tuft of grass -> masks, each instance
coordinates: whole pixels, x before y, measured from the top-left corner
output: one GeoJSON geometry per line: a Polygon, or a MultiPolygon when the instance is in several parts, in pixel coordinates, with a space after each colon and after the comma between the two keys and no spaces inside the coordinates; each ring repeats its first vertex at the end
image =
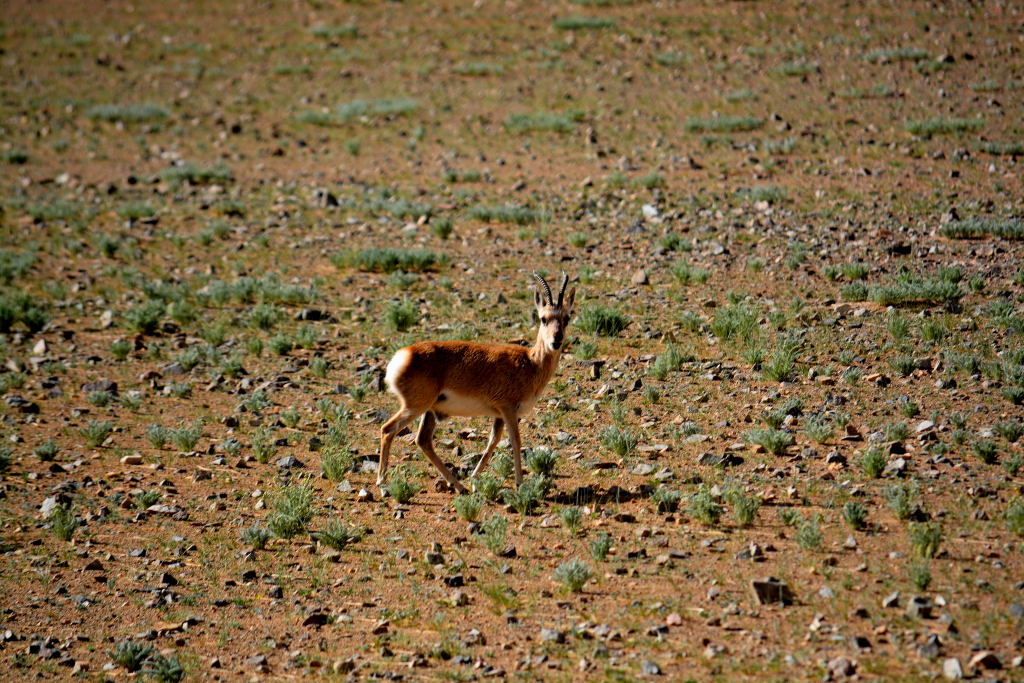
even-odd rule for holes
{"type": "Polygon", "coordinates": [[[820,72],[820,68],[818,64],[801,60],[791,60],[779,64],[771,70],[772,72],[779,75],[793,77],[801,77],[820,72]]]}
{"type": "Polygon", "coordinates": [[[912,550],[916,556],[928,559],[934,558],[938,554],[943,538],[943,531],[940,523],[911,523],[908,530],[908,535],[912,550]]]}
{"type": "Polygon", "coordinates": [[[353,267],[366,272],[376,272],[391,273],[398,270],[416,272],[424,272],[438,269],[448,264],[447,255],[429,250],[388,248],[369,248],[365,249],[347,251],[334,255],[331,259],[333,264],[339,268],[353,267]]]}
{"type": "Polygon", "coordinates": [[[67,542],[71,541],[75,532],[80,525],[80,522],[76,516],[72,506],[62,504],[56,506],[52,511],[50,516],[51,528],[55,536],[60,540],[67,542]]]}
{"type": "Polygon", "coordinates": [[[502,485],[499,478],[488,472],[484,472],[477,476],[473,483],[475,491],[481,495],[487,502],[496,502],[501,496],[502,485]]]}
{"type": "Polygon", "coordinates": [[[861,530],[865,527],[867,515],[867,510],[862,504],[853,501],[849,501],[842,507],[842,517],[844,522],[853,530],[861,530]]]}
{"type": "Polygon", "coordinates": [[[130,308],[124,315],[127,325],[131,331],[141,334],[151,334],[156,331],[159,326],[165,312],[165,307],[163,303],[158,301],[150,301],[130,308]]]}
{"type": "Polygon", "coordinates": [[[994,433],[1011,443],[1014,443],[1024,436],[1024,421],[1010,419],[996,424],[993,429],[994,433]]]}
{"type": "Polygon", "coordinates": [[[197,421],[190,427],[171,428],[168,432],[168,437],[178,450],[187,452],[194,451],[202,434],[202,430],[203,426],[201,421],[197,421]]]}
{"type": "Polygon", "coordinates": [[[137,494],[134,498],[134,503],[137,509],[142,510],[146,510],[150,507],[158,503],[162,496],[162,490],[154,488],[137,494]]]}
{"type": "Polygon", "coordinates": [[[528,470],[536,474],[543,476],[550,476],[553,472],[558,463],[559,459],[557,453],[546,447],[539,446],[531,450],[523,459],[528,470]]]}
{"type": "Polygon", "coordinates": [[[562,523],[570,533],[574,534],[580,531],[582,527],[583,515],[582,509],[576,506],[570,506],[562,509],[559,514],[560,519],[562,523]]]}
{"type": "Polygon", "coordinates": [[[579,123],[583,118],[583,112],[558,113],[554,112],[538,111],[538,112],[510,114],[505,121],[505,127],[509,133],[523,133],[544,132],[567,133],[574,131],[579,123]]]}
{"type": "Polygon", "coordinates": [[[127,124],[159,121],[168,117],[170,113],[167,109],[159,105],[151,103],[129,105],[109,104],[96,105],[86,110],[85,115],[90,119],[96,121],[128,123],[127,124]]]}
{"type": "Polygon", "coordinates": [[[980,217],[975,217],[950,222],[942,226],[940,233],[945,237],[953,239],[975,239],[987,236],[1006,239],[1024,239],[1024,219],[999,219],[980,217]]]}
{"type": "Polygon", "coordinates": [[[429,227],[432,234],[442,240],[447,240],[453,234],[453,224],[451,220],[446,218],[440,218],[431,222],[429,227]]]}
{"type": "Polygon", "coordinates": [[[656,357],[650,369],[650,374],[657,379],[663,380],[667,377],[669,373],[677,371],[682,367],[683,363],[694,359],[690,353],[684,354],[675,343],[669,343],[663,352],[656,357]]]}
{"type": "Polygon", "coordinates": [[[113,430],[114,424],[106,421],[90,420],[85,427],[79,430],[79,434],[84,438],[86,445],[92,448],[100,447],[113,430]]]}
{"type": "Polygon", "coordinates": [[[489,516],[481,523],[479,533],[480,538],[484,545],[492,554],[500,556],[506,549],[507,540],[508,518],[503,515],[497,514],[489,516]]]}
{"type": "Polygon", "coordinates": [[[273,510],[267,520],[268,528],[274,535],[284,539],[289,539],[305,531],[306,527],[313,516],[312,504],[314,497],[314,490],[308,482],[301,484],[290,484],[281,489],[273,498],[272,504],[273,510]]]}
{"type": "Polygon", "coordinates": [[[271,532],[261,525],[257,523],[242,530],[240,534],[240,538],[242,542],[250,546],[255,550],[264,550],[272,536],[271,532]]]}
{"type": "Polygon", "coordinates": [[[335,443],[336,444],[326,445],[321,451],[321,466],[325,476],[332,481],[341,481],[352,470],[354,459],[352,452],[347,446],[335,443]]]}
{"type": "Polygon", "coordinates": [[[526,515],[534,511],[539,505],[547,491],[550,484],[549,480],[540,475],[532,475],[523,481],[518,488],[504,491],[504,503],[513,507],[519,514],[526,515]]]}
{"type": "Polygon", "coordinates": [[[710,325],[711,332],[719,339],[726,342],[740,340],[746,342],[751,340],[756,336],[758,328],[757,322],[758,312],[744,302],[730,304],[725,307],[717,309],[710,325]]]}
{"type": "Polygon", "coordinates": [[[992,439],[978,439],[971,444],[971,448],[976,457],[983,463],[991,465],[996,463],[998,458],[998,446],[992,439]]]}
{"type": "Polygon", "coordinates": [[[732,510],[738,526],[744,528],[751,526],[756,517],[760,507],[761,503],[757,497],[747,495],[738,489],[734,489],[728,493],[727,498],[732,506],[732,510]]]}
{"type": "Polygon", "coordinates": [[[469,218],[487,223],[494,222],[521,225],[527,225],[547,222],[550,218],[549,213],[528,207],[513,205],[481,205],[472,206],[468,213],[469,218]]]}
{"type": "Polygon", "coordinates": [[[924,560],[919,562],[912,562],[908,564],[907,569],[908,578],[913,586],[919,591],[925,591],[931,585],[932,579],[929,563],[924,560]]]}
{"type": "Polygon", "coordinates": [[[1016,142],[1007,142],[985,141],[978,144],[978,149],[985,153],[996,156],[1004,155],[1009,156],[1024,156],[1024,143],[1016,142]]]}
{"type": "Polygon", "coordinates": [[[601,336],[612,337],[618,336],[631,322],[630,318],[616,309],[599,305],[585,307],[578,316],[577,325],[582,332],[601,336]]]}
{"type": "Polygon", "coordinates": [[[561,17],[554,19],[553,24],[556,29],[564,31],[593,30],[612,28],[616,25],[615,21],[611,19],[602,17],[578,16],[571,16],[569,17],[561,17]]]}
{"type": "Polygon", "coordinates": [[[662,485],[655,489],[651,496],[651,500],[654,504],[657,511],[663,513],[674,513],[678,508],[682,498],[682,493],[662,485]]]}
{"type": "Polygon", "coordinates": [[[608,534],[603,532],[595,538],[591,540],[589,548],[592,556],[596,561],[605,561],[610,550],[613,544],[613,538],[608,534]]]}
{"type": "Polygon", "coordinates": [[[756,117],[732,116],[720,116],[711,118],[691,117],[685,123],[685,129],[690,132],[714,132],[718,133],[729,132],[745,132],[760,129],[764,124],[764,120],[756,117]]]}
{"type": "Polygon", "coordinates": [[[710,274],[708,270],[694,266],[685,261],[678,261],[670,266],[670,271],[673,277],[680,285],[685,286],[696,283],[699,284],[706,282],[710,274]]]}
{"type": "Polygon", "coordinates": [[[586,583],[592,578],[593,574],[591,568],[584,562],[576,558],[562,563],[554,570],[553,579],[564,586],[568,591],[576,593],[581,592],[586,583]]]}
{"type": "Polygon", "coordinates": [[[386,305],[384,313],[384,319],[389,328],[395,332],[405,332],[417,323],[419,312],[417,307],[413,302],[407,301],[400,302],[392,301],[386,305]]]}
{"type": "Polygon", "coordinates": [[[467,62],[455,65],[452,69],[453,73],[465,76],[485,76],[500,75],[506,71],[502,65],[488,62],[467,62]]]}
{"type": "Polygon", "coordinates": [[[132,640],[126,640],[118,643],[110,653],[111,658],[115,664],[124,668],[129,672],[138,672],[147,661],[155,654],[155,649],[152,645],[132,640]]]}
{"type": "Polygon", "coordinates": [[[473,494],[459,495],[453,499],[453,506],[459,517],[468,522],[475,522],[479,520],[480,514],[483,506],[484,498],[482,494],[478,493],[473,494]]]}
{"type": "Polygon", "coordinates": [[[185,675],[185,670],[178,657],[173,655],[168,657],[159,654],[155,654],[148,660],[148,664],[145,670],[146,674],[159,683],[178,683],[185,675]]]}
{"type": "Polygon", "coordinates": [[[721,518],[723,511],[722,506],[716,502],[710,492],[706,491],[700,491],[690,496],[687,509],[688,513],[706,526],[715,526],[721,518]]]}
{"type": "Polygon", "coordinates": [[[348,23],[350,24],[335,25],[319,24],[311,27],[309,30],[312,35],[318,38],[328,39],[351,38],[355,38],[359,36],[359,29],[356,24],[348,23]]]}
{"type": "Polygon", "coordinates": [[[229,167],[223,162],[218,162],[208,166],[202,166],[189,162],[180,162],[161,171],[159,175],[160,180],[168,183],[175,188],[187,183],[193,185],[223,184],[229,182],[233,179],[233,175],[229,167]]]}
{"type": "Polygon", "coordinates": [[[34,454],[43,462],[49,462],[54,460],[60,451],[60,446],[52,439],[50,439],[45,442],[38,444],[33,450],[34,454]]]}
{"type": "Polygon", "coordinates": [[[914,47],[902,47],[898,48],[877,49],[869,51],[863,55],[863,59],[871,63],[878,64],[885,64],[901,62],[916,62],[929,58],[929,53],[925,50],[914,47]]]}
{"type": "Polygon", "coordinates": [[[824,538],[820,528],[820,522],[817,516],[813,518],[802,522],[798,524],[794,537],[796,542],[799,547],[805,550],[816,550],[821,547],[824,538]]]}
{"type": "Polygon", "coordinates": [[[635,434],[629,430],[616,425],[609,425],[600,433],[599,438],[601,445],[617,455],[624,458],[631,454],[637,445],[638,440],[635,434]]]}
{"type": "Polygon", "coordinates": [[[748,443],[758,445],[764,448],[766,452],[775,455],[779,455],[785,452],[786,449],[794,443],[794,439],[792,435],[784,431],[772,428],[766,429],[757,429],[751,430],[744,436],[748,443]]]}
{"type": "Polygon", "coordinates": [[[324,530],[314,535],[314,538],[320,543],[335,550],[343,550],[348,546],[358,542],[362,539],[362,532],[357,528],[347,523],[340,519],[332,519],[324,530]]]}
{"type": "Polygon", "coordinates": [[[415,495],[421,491],[421,487],[417,484],[409,479],[405,471],[400,468],[396,468],[392,473],[387,484],[384,486],[384,490],[399,504],[404,504],[412,500],[415,495]]]}
{"type": "Polygon", "coordinates": [[[1007,525],[1010,531],[1018,536],[1024,538],[1024,499],[1020,498],[1016,498],[1008,504],[1005,514],[1007,525]]]}
{"type": "Polygon", "coordinates": [[[877,446],[871,446],[865,450],[859,459],[859,463],[864,471],[870,478],[879,478],[887,465],[887,457],[881,448],[877,446]]]}
{"type": "Polygon", "coordinates": [[[981,118],[959,118],[938,117],[922,120],[906,120],[905,129],[912,134],[921,137],[929,137],[944,134],[960,134],[978,130],[985,124],[981,118]]]}
{"type": "Polygon", "coordinates": [[[935,304],[959,301],[963,297],[964,293],[957,283],[943,279],[933,278],[931,279],[910,279],[891,285],[882,285],[874,286],[869,289],[868,296],[870,300],[881,305],[890,306],[924,303],[935,304]]]}
{"type": "Polygon", "coordinates": [[[809,437],[816,442],[822,444],[826,443],[832,435],[834,428],[831,422],[824,417],[816,416],[807,419],[803,426],[803,432],[809,437]]]}

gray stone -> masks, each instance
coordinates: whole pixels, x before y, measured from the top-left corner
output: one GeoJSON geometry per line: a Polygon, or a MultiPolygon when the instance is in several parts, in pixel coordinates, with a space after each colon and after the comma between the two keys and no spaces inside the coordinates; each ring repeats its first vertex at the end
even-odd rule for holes
{"type": "Polygon", "coordinates": [[[653,676],[657,676],[662,674],[661,670],[657,663],[649,660],[642,661],[641,667],[644,674],[653,676]]]}
{"type": "Polygon", "coordinates": [[[283,469],[290,469],[303,467],[303,463],[293,456],[289,455],[279,459],[276,464],[283,469]]]}
{"type": "Polygon", "coordinates": [[[792,604],[794,598],[792,592],[788,586],[775,577],[769,577],[759,580],[752,580],[751,585],[759,604],[773,604],[780,603],[784,605],[792,604]]]}
{"type": "Polygon", "coordinates": [[[882,600],[882,608],[895,608],[899,606],[900,595],[899,591],[895,591],[882,600]]]}
{"type": "Polygon", "coordinates": [[[909,617],[926,619],[931,617],[932,613],[933,604],[931,599],[923,596],[913,596],[907,604],[906,612],[909,617]]]}
{"type": "Polygon", "coordinates": [[[851,676],[856,672],[856,664],[845,657],[836,657],[828,662],[828,669],[835,678],[851,676]]]}
{"type": "Polygon", "coordinates": [[[923,645],[918,648],[920,655],[929,659],[935,659],[942,653],[942,642],[936,634],[931,634],[923,645]]]}
{"type": "Polygon", "coordinates": [[[561,643],[565,642],[565,633],[557,629],[546,628],[542,628],[540,632],[540,637],[542,641],[561,643]]]}
{"type": "Polygon", "coordinates": [[[949,658],[944,661],[943,666],[943,676],[949,680],[959,680],[963,678],[963,670],[959,659],[955,658],[949,658]]]}
{"type": "Polygon", "coordinates": [[[989,651],[981,651],[974,655],[971,659],[968,666],[969,670],[981,669],[998,670],[1002,669],[1002,664],[999,658],[993,653],[989,651]]]}

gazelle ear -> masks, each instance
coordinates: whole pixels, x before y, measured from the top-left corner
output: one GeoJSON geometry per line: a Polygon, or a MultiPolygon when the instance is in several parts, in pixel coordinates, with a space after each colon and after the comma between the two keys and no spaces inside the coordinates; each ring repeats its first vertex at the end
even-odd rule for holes
{"type": "Polygon", "coordinates": [[[568,291],[567,297],[563,306],[566,312],[571,315],[573,311],[574,300],[576,292],[576,288],[574,287],[568,291]]]}
{"type": "Polygon", "coordinates": [[[534,293],[534,297],[535,307],[539,309],[542,307],[542,300],[541,293],[535,289],[534,293]]]}

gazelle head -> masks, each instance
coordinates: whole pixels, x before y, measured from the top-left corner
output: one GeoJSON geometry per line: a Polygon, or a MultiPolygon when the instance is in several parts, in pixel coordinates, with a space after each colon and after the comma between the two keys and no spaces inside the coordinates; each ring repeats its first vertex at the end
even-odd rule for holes
{"type": "Polygon", "coordinates": [[[570,289],[566,298],[566,289],[569,279],[564,273],[557,301],[553,297],[551,289],[545,279],[535,272],[534,276],[541,286],[535,293],[535,305],[540,325],[538,335],[538,341],[549,351],[559,351],[563,343],[565,330],[572,315],[575,292],[575,287],[570,289]]]}

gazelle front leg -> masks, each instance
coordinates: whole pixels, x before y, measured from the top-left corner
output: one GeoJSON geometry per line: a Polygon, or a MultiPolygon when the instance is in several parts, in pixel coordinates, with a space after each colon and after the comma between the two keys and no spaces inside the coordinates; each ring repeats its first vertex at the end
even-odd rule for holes
{"type": "Polygon", "coordinates": [[[509,432],[509,436],[513,455],[516,486],[520,486],[523,480],[521,458],[521,444],[519,428],[519,418],[514,411],[504,411],[504,420],[507,424],[509,432]]]}
{"type": "Polygon", "coordinates": [[[489,441],[481,458],[471,474],[471,478],[475,478],[486,466],[500,439],[503,430],[504,422],[501,418],[496,418],[493,424],[489,441]]]}
{"type": "Polygon", "coordinates": [[[378,468],[376,484],[384,496],[384,489],[385,477],[388,467],[389,453],[395,436],[411,422],[414,416],[404,409],[397,412],[382,426],[378,468]]]}
{"type": "Polygon", "coordinates": [[[461,483],[435,453],[433,446],[433,435],[436,424],[436,416],[434,412],[428,410],[422,417],[417,436],[417,443],[431,463],[435,466],[445,479],[453,488],[461,493],[467,493],[468,489],[461,483]]]}

